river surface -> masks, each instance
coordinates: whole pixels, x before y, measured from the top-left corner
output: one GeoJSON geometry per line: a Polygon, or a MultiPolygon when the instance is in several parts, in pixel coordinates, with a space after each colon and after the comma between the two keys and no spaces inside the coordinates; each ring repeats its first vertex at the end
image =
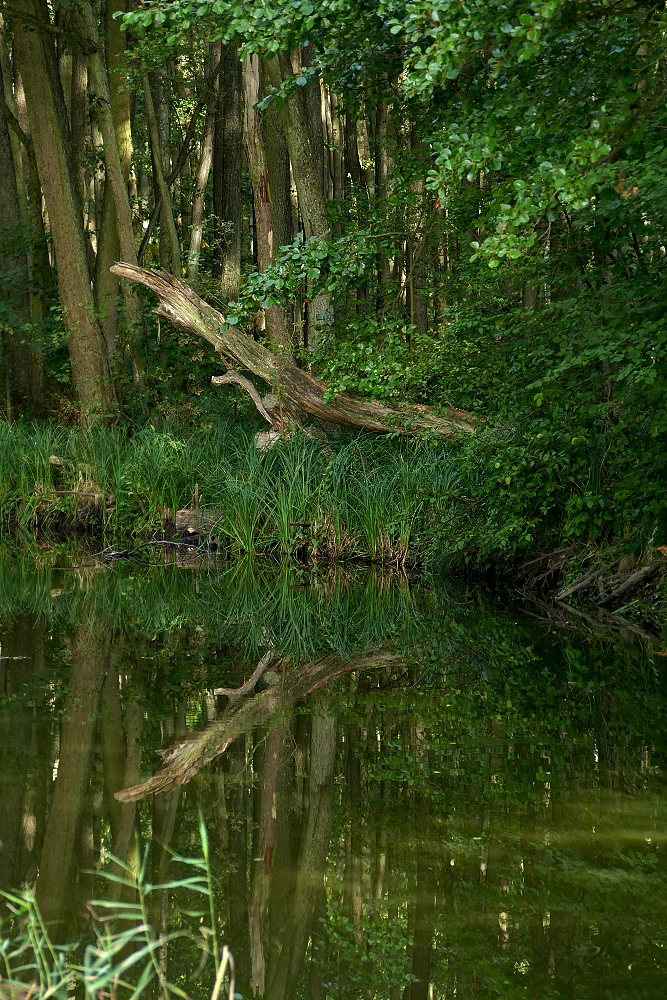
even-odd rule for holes
{"type": "MultiPolygon", "coordinates": [[[[34,892],[53,942],[73,942],[82,951],[115,906],[137,907],[136,877],[142,872],[147,921],[164,940],[157,954],[162,979],[193,999],[211,995],[214,940],[234,953],[237,996],[356,1000],[492,1000],[636,1000],[667,995],[667,692],[665,651],[638,636],[549,624],[528,608],[504,606],[490,593],[360,569],[311,572],[247,563],[211,565],[188,559],[158,569],[126,562],[109,568],[60,569],[68,554],[37,551],[28,559],[6,551],[0,558],[0,888],[34,892]],[[209,853],[210,896],[182,882],[204,870],[183,862],[209,853]],[[103,870],[124,878],[128,885],[102,878],[103,870]]],[[[6,918],[2,937],[21,931],[6,918]]],[[[137,965],[125,977],[136,983],[137,965]]]]}

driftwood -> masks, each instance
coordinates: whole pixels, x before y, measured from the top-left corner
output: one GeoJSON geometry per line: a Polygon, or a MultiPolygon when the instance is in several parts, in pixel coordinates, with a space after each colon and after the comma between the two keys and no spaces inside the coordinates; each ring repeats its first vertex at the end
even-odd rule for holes
{"type": "Polygon", "coordinates": [[[599,575],[600,569],[596,566],[555,595],[555,601],[563,601],[585,587],[592,583],[596,576],[599,575]]]}
{"type": "Polygon", "coordinates": [[[170,791],[187,782],[203,767],[219,756],[240,736],[259,725],[264,725],[283,709],[287,710],[297,701],[337,678],[352,671],[378,669],[402,662],[398,655],[387,652],[381,652],[351,660],[332,654],[298,667],[291,673],[284,673],[282,680],[250,698],[239,696],[239,692],[250,691],[268,664],[268,657],[263,658],[248,683],[231,692],[230,703],[221,718],[162,752],[163,762],[157,773],[146,781],[115,793],[115,798],[123,802],[135,801],[154,793],[170,791]]]}
{"type": "Polygon", "coordinates": [[[145,286],[158,298],[158,305],[154,313],[176,326],[202,337],[232,366],[244,369],[267,382],[286,403],[286,409],[290,410],[290,404],[312,416],[339,425],[381,433],[396,432],[410,436],[424,431],[450,436],[459,432],[475,433],[475,421],[469,413],[452,408],[445,414],[436,414],[426,406],[409,406],[393,409],[374,402],[363,402],[341,393],[326,402],[327,385],[295,365],[290,359],[270,350],[227,324],[224,317],[176,278],[164,272],[147,270],[121,261],[110,270],[117,276],[145,286]]]}
{"type": "Polygon", "coordinates": [[[654,575],[663,563],[660,561],[654,561],[648,566],[642,568],[629,576],[618,588],[602,598],[598,603],[600,607],[604,607],[609,606],[618,602],[618,600],[630,594],[648,579],[654,575]]]}

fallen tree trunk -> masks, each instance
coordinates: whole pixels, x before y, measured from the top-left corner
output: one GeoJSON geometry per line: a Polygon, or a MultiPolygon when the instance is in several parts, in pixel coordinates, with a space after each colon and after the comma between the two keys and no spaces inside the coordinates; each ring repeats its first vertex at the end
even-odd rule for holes
{"type": "Polygon", "coordinates": [[[154,312],[172,324],[202,337],[231,365],[242,368],[266,381],[277,395],[286,401],[285,409],[289,411],[289,403],[311,416],[343,426],[380,433],[396,432],[409,435],[425,432],[452,435],[457,432],[475,433],[475,425],[471,414],[451,408],[446,414],[436,414],[426,406],[409,406],[393,409],[375,402],[363,402],[341,393],[326,402],[327,386],[283,357],[229,326],[221,314],[180,281],[169,274],[121,262],[111,269],[117,276],[145,286],[158,298],[158,305],[154,312]]]}

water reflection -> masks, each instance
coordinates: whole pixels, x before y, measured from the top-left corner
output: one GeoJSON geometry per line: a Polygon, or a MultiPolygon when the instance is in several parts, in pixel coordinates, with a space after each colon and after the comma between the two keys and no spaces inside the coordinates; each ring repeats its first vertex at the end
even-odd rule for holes
{"type": "MultiPolygon", "coordinates": [[[[134,898],[120,882],[104,884],[88,872],[107,865],[109,852],[136,871],[137,839],[152,842],[149,876],[155,885],[180,876],[171,854],[198,855],[200,811],[210,835],[220,936],[236,954],[237,990],[244,996],[406,1000],[464,997],[615,998],[662,997],[667,939],[664,661],[642,640],[555,634],[514,610],[500,610],[484,595],[360,572],[329,571],[313,578],[288,570],[253,566],[63,571],[8,558],[0,575],[0,693],[0,888],[31,886],[56,940],[86,940],[94,916],[85,904],[97,895],[134,898]]],[[[196,944],[181,938],[160,953],[163,972],[191,997],[207,995],[211,984],[196,944]]],[[[154,893],[150,918],[157,932],[201,924],[192,894],[180,889],[154,893]]]]}

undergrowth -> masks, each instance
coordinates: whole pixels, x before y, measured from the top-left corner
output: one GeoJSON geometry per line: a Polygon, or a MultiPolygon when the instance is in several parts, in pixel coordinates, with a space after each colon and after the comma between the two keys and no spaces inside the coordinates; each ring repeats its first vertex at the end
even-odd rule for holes
{"type": "Polygon", "coordinates": [[[565,537],[604,544],[606,537],[626,540],[638,550],[663,542],[655,515],[647,513],[644,523],[631,524],[620,505],[613,515],[613,488],[603,507],[607,520],[593,521],[577,479],[578,471],[565,457],[548,461],[529,453],[506,426],[482,429],[475,437],[448,441],[384,438],[362,434],[337,436],[328,441],[299,432],[265,453],[256,449],[252,429],[225,421],[202,429],[156,429],[149,425],[131,434],[119,427],[99,427],[86,431],[63,427],[49,421],[10,425],[0,422],[0,520],[3,530],[48,533],[76,525],[91,532],[107,546],[174,529],[176,512],[195,504],[206,518],[211,537],[228,555],[261,555],[307,559],[356,559],[402,563],[417,559],[435,569],[472,560],[482,565],[558,545],[565,537]]]}

